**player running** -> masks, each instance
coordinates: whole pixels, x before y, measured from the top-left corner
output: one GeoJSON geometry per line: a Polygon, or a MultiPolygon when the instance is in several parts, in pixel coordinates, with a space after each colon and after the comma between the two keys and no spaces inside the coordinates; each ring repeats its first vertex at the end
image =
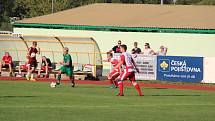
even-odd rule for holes
{"type": "Polygon", "coordinates": [[[59,72],[58,71],[57,79],[57,83],[55,84],[59,85],[61,80],[61,75],[62,73],[66,73],[67,77],[68,75],[72,84],[72,87],[75,87],[75,85],[73,73],[72,62],[72,58],[70,54],[69,55],[69,50],[66,46],[63,50],[63,61],[59,63],[62,65],[59,72]]]}
{"type": "MultiPolygon", "coordinates": [[[[117,83],[116,79],[120,74],[120,68],[114,69],[115,68],[111,69],[107,76],[110,81],[111,86],[109,87],[112,88],[117,88],[118,87],[118,83],[117,83]]],[[[104,62],[110,62],[114,68],[118,63],[119,61],[117,59],[113,58],[113,54],[108,52],[107,55],[107,59],[105,60],[101,60],[104,62]]]]}
{"type": "Polygon", "coordinates": [[[118,83],[119,87],[119,94],[116,96],[124,96],[123,90],[124,88],[123,83],[124,79],[125,81],[128,77],[129,79],[132,83],[135,88],[138,92],[139,96],[142,96],[142,92],[140,87],[138,83],[135,80],[135,68],[138,73],[139,71],[136,67],[136,65],[130,53],[126,52],[127,50],[127,46],[123,44],[123,45],[120,46],[120,49],[122,53],[120,56],[120,60],[118,64],[113,68],[116,69],[122,66],[123,64],[124,68],[124,69],[120,75],[120,79],[118,83]]]}
{"type": "Polygon", "coordinates": [[[28,61],[30,65],[29,67],[28,65],[28,72],[26,76],[26,78],[27,80],[36,81],[33,77],[33,70],[34,72],[37,66],[36,54],[40,54],[40,48],[37,49],[36,46],[37,48],[37,42],[33,41],[32,45],[33,46],[28,49],[27,57],[29,61],[28,61]],[[31,75],[31,79],[30,77],[31,75]]]}

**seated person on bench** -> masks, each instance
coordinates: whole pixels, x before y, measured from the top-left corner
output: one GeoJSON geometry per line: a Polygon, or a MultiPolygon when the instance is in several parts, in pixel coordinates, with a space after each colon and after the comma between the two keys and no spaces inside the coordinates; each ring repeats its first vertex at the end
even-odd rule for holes
{"type": "Polygon", "coordinates": [[[13,68],[12,58],[9,54],[9,52],[5,52],[5,55],[3,56],[1,61],[0,62],[0,75],[1,77],[2,68],[9,68],[10,76],[12,76],[12,66],[13,68]]]}
{"type": "Polygon", "coordinates": [[[20,64],[18,67],[18,71],[19,71],[17,76],[15,77],[23,77],[23,75],[22,71],[26,71],[27,73],[28,69],[28,65],[29,67],[30,65],[28,61],[26,62],[24,63],[26,64],[20,64]]]}
{"type": "Polygon", "coordinates": [[[41,72],[41,70],[45,71],[45,78],[48,78],[49,76],[48,72],[49,74],[49,70],[50,72],[52,68],[51,66],[52,64],[49,58],[46,58],[46,56],[42,56],[42,62],[40,66],[39,65],[38,76],[36,77],[40,78],[41,72]]]}

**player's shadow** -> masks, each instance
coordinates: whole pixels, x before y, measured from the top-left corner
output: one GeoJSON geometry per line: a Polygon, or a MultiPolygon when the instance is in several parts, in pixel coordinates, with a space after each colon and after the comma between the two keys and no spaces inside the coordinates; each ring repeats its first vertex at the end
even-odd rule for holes
{"type": "Polygon", "coordinates": [[[166,97],[164,96],[176,97],[188,97],[191,96],[189,97],[198,96],[203,96],[201,95],[194,95],[196,94],[192,95],[183,95],[177,94],[179,95],[174,94],[166,95],[158,94],[154,94],[156,95],[143,95],[146,96],[153,96],[151,97],[156,96],[154,97],[159,96],[157,97],[162,96],[166,97]]]}
{"type": "Polygon", "coordinates": [[[33,98],[38,96],[0,96],[0,98],[33,98]]]}

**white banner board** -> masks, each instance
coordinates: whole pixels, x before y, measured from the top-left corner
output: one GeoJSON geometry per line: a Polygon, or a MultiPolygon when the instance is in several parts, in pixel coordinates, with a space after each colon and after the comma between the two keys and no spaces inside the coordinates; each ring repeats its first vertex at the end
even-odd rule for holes
{"type": "Polygon", "coordinates": [[[133,58],[135,62],[138,69],[139,69],[139,73],[137,73],[135,74],[136,78],[136,80],[156,80],[156,75],[157,69],[156,64],[157,66],[157,57],[155,56],[145,56],[141,54],[137,54],[139,55],[133,55],[133,58]]]}
{"type": "MultiPolygon", "coordinates": [[[[156,80],[156,76],[157,74],[156,75],[157,70],[156,72],[157,66],[156,68],[157,62],[157,57],[155,56],[145,56],[141,54],[135,54],[131,56],[133,57],[133,58],[136,64],[136,65],[140,72],[139,73],[135,73],[136,79],[137,80],[156,80]]],[[[114,54],[114,58],[119,59],[120,54],[114,54]]]]}
{"type": "Polygon", "coordinates": [[[215,70],[214,72],[215,66],[215,57],[205,57],[204,60],[204,78],[202,82],[203,83],[215,83],[215,70]]]}

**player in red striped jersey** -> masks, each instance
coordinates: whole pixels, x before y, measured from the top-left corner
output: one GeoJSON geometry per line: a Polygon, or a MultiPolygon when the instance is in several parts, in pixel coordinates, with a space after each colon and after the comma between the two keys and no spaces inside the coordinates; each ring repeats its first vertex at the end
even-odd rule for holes
{"type": "MultiPolygon", "coordinates": [[[[111,87],[109,88],[117,88],[118,87],[118,83],[117,83],[116,79],[120,74],[120,68],[116,68],[112,68],[108,74],[107,76],[110,81],[111,87]]],[[[113,58],[113,54],[108,52],[107,55],[107,59],[102,61],[106,62],[110,62],[111,63],[113,67],[115,67],[118,63],[119,62],[118,59],[113,58]]]]}
{"type": "Polygon", "coordinates": [[[136,82],[135,77],[135,68],[138,73],[139,71],[136,67],[136,65],[130,53],[127,52],[127,47],[126,45],[122,45],[121,44],[120,49],[122,53],[120,56],[120,60],[118,64],[113,68],[116,69],[122,66],[124,66],[124,70],[120,74],[120,79],[118,83],[119,87],[119,91],[120,91],[118,95],[116,96],[124,96],[123,90],[124,88],[123,83],[124,79],[125,81],[128,77],[129,79],[132,83],[135,88],[138,92],[139,96],[142,96],[142,92],[140,87],[138,83],[136,82]]]}

